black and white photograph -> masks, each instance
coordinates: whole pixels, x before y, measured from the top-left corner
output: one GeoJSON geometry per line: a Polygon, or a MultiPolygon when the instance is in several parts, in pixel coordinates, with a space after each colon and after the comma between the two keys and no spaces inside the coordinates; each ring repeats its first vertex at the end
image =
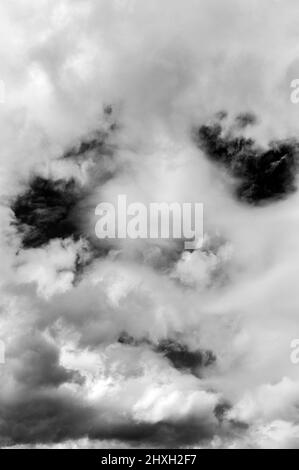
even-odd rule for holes
{"type": "Polygon", "coordinates": [[[0,449],[9,451],[67,450],[96,452],[97,467],[118,464],[130,468],[141,465],[141,450],[144,464],[178,464],[199,466],[201,451],[299,449],[299,1],[291,0],[0,0],[0,449]]]}

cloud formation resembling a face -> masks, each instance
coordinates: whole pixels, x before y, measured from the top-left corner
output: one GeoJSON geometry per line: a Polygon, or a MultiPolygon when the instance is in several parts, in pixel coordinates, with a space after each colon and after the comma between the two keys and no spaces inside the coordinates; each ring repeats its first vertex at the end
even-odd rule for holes
{"type": "Polygon", "coordinates": [[[296,0],[252,2],[209,0],[151,0],[99,0],[25,1],[15,0],[0,6],[0,24],[4,40],[0,45],[1,64],[0,78],[5,84],[5,102],[0,104],[1,143],[0,150],[0,259],[0,339],[5,343],[5,363],[0,365],[0,446],[5,447],[185,447],[299,447],[298,408],[299,368],[290,362],[290,344],[298,329],[299,224],[297,107],[290,100],[290,81],[296,77],[298,61],[298,5],[296,0]],[[119,194],[126,194],[129,202],[203,202],[205,239],[200,250],[184,251],[183,240],[98,240],[95,235],[95,207],[102,201],[115,203],[119,194]]]}

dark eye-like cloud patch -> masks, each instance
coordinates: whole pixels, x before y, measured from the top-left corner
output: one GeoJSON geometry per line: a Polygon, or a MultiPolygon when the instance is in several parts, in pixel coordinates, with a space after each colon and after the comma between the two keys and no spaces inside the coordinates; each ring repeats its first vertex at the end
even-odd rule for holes
{"type": "Polygon", "coordinates": [[[84,182],[72,177],[64,178],[54,178],[53,175],[47,177],[40,174],[33,175],[27,183],[27,187],[12,200],[11,207],[14,217],[13,223],[21,235],[22,248],[36,248],[46,245],[51,239],[63,239],[71,237],[76,240],[81,236],[89,237],[82,229],[82,212],[94,210],[86,205],[86,200],[95,187],[99,187],[113,176],[116,170],[117,164],[114,160],[114,146],[109,139],[116,127],[112,106],[106,106],[103,111],[103,118],[97,129],[84,136],[58,158],[54,164],[66,160],[68,165],[71,160],[78,168],[79,173],[83,178],[82,164],[87,163],[88,167],[84,176],[84,182]]]}
{"type": "MultiPolygon", "coordinates": [[[[250,204],[261,204],[285,198],[296,190],[296,174],[298,167],[299,143],[294,139],[278,140],[269,143],[268,147],[264,148],[256,143],[254,139],[237,134],[232,129],[224,130],[222,122],[226,115],[221,115],[219,119],[209,124],[202,125],[194,134],[198,146],[203,150],[210,160],[224,167],[236,180],[236,186],[235,193],[238,199],[250,204]]],[[[242,130],[249,125],[253,125],[256,120],[254,115],[250,113],[245,113],[237,116],[234,128],[242,130]]]]}
{"type": "Polygon", "coordinates": [[[75,219],[72,215],[75,207],[79,199],[79,190],[74,180],[67,181],[61,180],[55,181],[38,176],[33,178],[27,190],[22,194],[18,195],[12,205],[12,209],[15,217],[14,223],[21,234],[22,240],[22,244],[24,248],[36,248],[46,244],[51,240],[57,238],[64,239],[70,237],[78,238],[79,234],[79,228],[76,224],[75,219]]]}

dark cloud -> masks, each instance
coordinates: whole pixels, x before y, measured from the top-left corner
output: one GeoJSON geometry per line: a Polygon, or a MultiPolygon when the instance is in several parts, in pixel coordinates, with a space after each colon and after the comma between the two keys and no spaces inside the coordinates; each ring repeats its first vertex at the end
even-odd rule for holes
{"type": "MultiPolygon", "coordinates": [[[[0,446],[7,446],[42,443],[62,443],[67,440],[85,438],[92,440],[103,439],[111,439],[138,445],[143,444],[161,447],[177,447],[198,442],[206,442],[219,432],[219,424],[218,417],[208,412],[200,416],[187,414],[174,420],[166,418],[153,422],[128,415],[124,418],[123,413],[111,407],[105,400],[93,402],[71,393],[67,389],[62,387],[64,383],[82,383],[74,372],[66,369],[60,365],[58,348],[38,333],[19,338],[14,347],[9,349],[8,353],[9,375],[15,380],[14,394],[10,396],[1,396],[0,403],[0,446]]],[[[123,334],[119,341],[125,344],[137,345],[137,341],[127,335],[123,334]]],[[[175,347],[167,345],[167,352],[161,345],[155,348],[167,354],[175,347]]],[[[190,366],[191,358],[187,361],[190,366]]]]}
{"type": "MultiPolygon", "coordinates": [[[[114,158],[115,147],[109,138],[117,127],[114,119],[112,106],[106,106],[103,111],[104,123],[96,130],[84,137],[62,155],[62,159],[72,159],[80,168],[80,162],[87,159],[90,164],[88,171],[88,184],[80,184],[74,179],[52,179],[37,175],[33,176],[28,183],[28,187],[12,201],[11,206],[14,216],[14,224],[21,235],[23,248],[35,248],[45,245],[51,240],[57,238],[64,239],[70,237],[77,239],[81,236],[87,237],[92,246],[95,257],[101,255],[103,250],[99,243],[93,243],[93,238],[83,231],[82,217],[94,209],[89,207],[88,198],[92,192],[111,178],[117,170],[117,164],[114,158]]],[[[105,245],[103,251],[107,251],[105,245]]]]}
{"type": "Polygon", "coordinates": [[[89,407],[84,406],[78,401],[68,395],[57,391],[33,392],[30,394],[21,396],[13,402],[5,403],[0,404],[0,425],[1,445],[6,445],[42,442],[59,442],[69,438],[75,439],[85,435],[89,428],[89,424],[93,422],[93,410],[89,407]]]}
{"type": "Polygon", "coordinates": [[[147,339],[136,339],[124,332],[119,336],[118,342],[127,345],[134,346],[147,345],[153,349],[157,353],[166,357],[174,368],[184,370],[188,370],[198,376],[199,369],[203,367],[207,367],[211,365],[216,361],[216,357],[212,351],[200,349],[192,350],[184,343],[174,339],[163,339],[158,344],[154,344],[147,339]]]}
{"type": "MultiPolygon", "coordinates": [[[[265,203],[284,198],[296,190],[295,178],[298,165],[298,157],[299,145],[296,140],[289,139],[270,142],[267,148],[263,148],[256,144],[254,139],[235,134],[230,130],[225,132],[219,119],[209,124],[203,125],[195,132],[195,139],[198,145],[212,161],[226,168],[237,181],[235,193],[240,200],[251,204],[265,203]]],[[[253,115],[247,113],[238,116],[236,120],[237,126],[242,129],[250,124],[254,124],[255,120],[253,115]]]]}
{"type": "Polygon", "coordinates": [[[62,384],[68,382],[82,382],[82,379],[73,371],[65,369],[59,362],[59,349],[56,345],[46,340],[41,334],[37,333],[27,334],[19,338],[17,343],[7,351],[7,361],[9,361],[15,380],[22,386],[34,390],[39,387],[57,387],[62,384]]]}
{"type": "Polygon", "coordinates": [[[225,418],[227,413],[232,407],[232,405],[227,401],[222,401],[218,403],[214,409],[214,413],[216,418],[222,423],[225,418]]]}
{"type": "Polygon", "coordinates": [[[7,445],[62,442],[69,439],[76,439],[87,437],[92,440],[103,439],[110,439],[129,442],[133,445],[142,443],[148,445],[154,445],[158,447],[177,447],[207,440],[212,438],[218,430],[216,421],[191,416],[177,421],[161,421],[156,423],[142,422],[127,417],[125,422],[121,416],[108,419],[105,412],[100,406],[95,408],[90,405],[84,404],[58,391],[52,393],[46,392],[41,394],[33,393],[29,396],[24,396],[13,403],[0,405],[0,431],[1,437],[0,442],[1,446],[7,445]]]}
{"type": "Polygon", "coordinates": [[[215,423],[190,417],[184,419],[172,422],[166,420],[155,423],[128,421],[124,424],[120,424],[112,428],[107,427],[104,433],[102,429],[94,431],[88,435],[92,439],[116,439],[123,441],[130,442],[132,446],[143,444],[164,448],[172,447],[177,448],[185,445],[189,445],[211,439],[215,434],[217,430],[215,423]]]}
{"type": "Polygon", "coordinates": [[[68,437],[76,438],[82,435],[88,428],[88,423],[92,416],[92,411],[69,393],[59,387],[67,383],[83,384],[83,379],[78,372],[66,369],[60,363],[60,355],[59,348],[38,332],[28,332],[16,340],[7,350],[6,363],[2,371],[0,394],[0,446],[22,443],[60,441],[68,437]],[[14,384],[13,394],[5,394],[5,384],[12,380],[14,384]]]}
{"type": "Polygon", "coordinates": [[[74,180],[58,180],[54,181],[36,175],[29,183],[29,188],[23,193],[17,196],[12,204],[12,208],[14,215],[14,223],[21,235],[22,239],[22,246],[25,248],[36,248],[45,245],[51,240],[57,238],[64,239],[70,237],[79,238],[79,227],[73,214],[74,209],[80,198],[80,190],[74,180]]]}
{"type": "Polygon", "coordinates": [[[196,374],[197,369],[202,367],[206,367],[212,364],[216,361],[216,357],[211,350],[190,350],[186,345],[174,340],[169,340],[167,339],[160,342],[156,348],[156,352],[163,354],[163,356],[167,358],[175,368],[180,369],[188,369],[196,374]]]}
{"type": "Polygon", "coordinates": [[[138,340],[134,339],[134,337],[125,332],[122,332],[118,339],[118,342],[125,345],[136,346],[140,345],[143,342],[150,343],[146,340],[138,340]]]}

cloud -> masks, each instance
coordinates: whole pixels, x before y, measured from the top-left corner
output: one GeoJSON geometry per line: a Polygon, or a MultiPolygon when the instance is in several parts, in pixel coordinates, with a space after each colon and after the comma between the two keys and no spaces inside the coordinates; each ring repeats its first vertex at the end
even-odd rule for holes
{"type": "Polygon", "coordinates": [[[0,25],[5,39],[0,47],[2,77],[6,86],[6,102],[0,106],[1,141],[0,156],[1,205],[0,210],[0,332],[6,347],[6,363],[0,367],[0,432],[3,446],[122,446],[268,447],[298,446],[298,420],[297,413],[298,369],[289,361],[289,346],[298,328],[298,201],[296,164],[298,108],[290,102],[290,81],[297,72],[297,29],[298,5],[295,0],[240,3],[236,0],[140,1],[76,0],[25,2],[14,1],[0,7],[0,25]],[[129,202],[202,202],[204,206],[205,239],[202,249],[189,254],[183,251],[182,241],[124,240],[103,243],[95,238],[95,208],[101,201],[114,202],[119,194],[126,194],[129,202]],[[123,332],[135,339],[131,345],[118,342],[123,332]],[[193,138],[193,129],[201,129],[200,149],[193,138]]]}
{"type": "MultiPolygon", "coordinates": [[[[295,183],[298,164],[298,144],[295,140],[277,141],[271,142],[268,149],[261,149],[257,147],[252,139],[233,135],[233,129],[224,136],[222,130],[221,123],[216,123],[210,126],[206,125],[201,126],[195,137],[199,145],[213,161],[222,165],[227,168],[237,181],[235,192],[241,201],[245,201],[249,203],[256,204],[282,198],[295,191],[296,189],[295,183]]],[[[252,121],[252,116],[245,115],[239,115],[236,119],[238,127],[243,127],[252,121]]]]}

